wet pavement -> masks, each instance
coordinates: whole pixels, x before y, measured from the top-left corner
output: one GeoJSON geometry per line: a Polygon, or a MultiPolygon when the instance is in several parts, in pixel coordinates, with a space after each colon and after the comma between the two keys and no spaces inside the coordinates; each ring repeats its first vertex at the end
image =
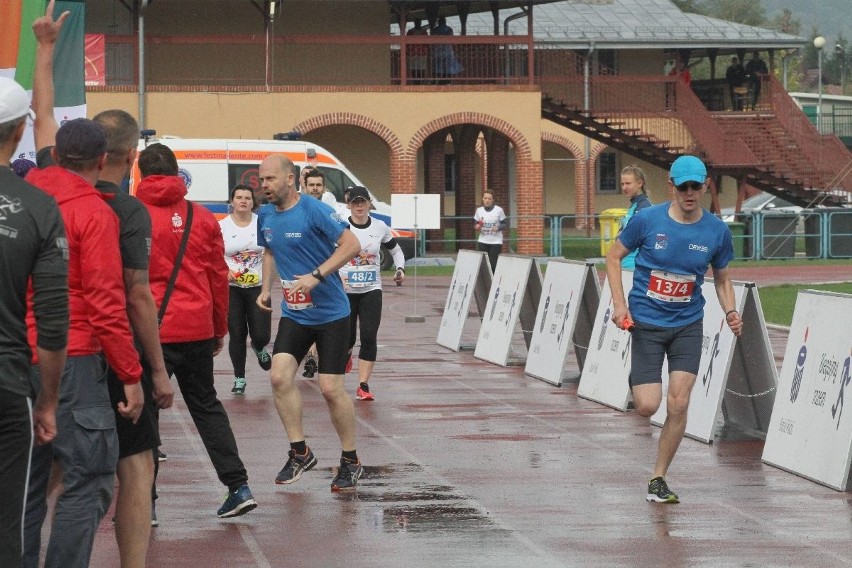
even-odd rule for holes
{"type": "MultiPolygon", "coordinates": [[[[228,411],[259,507],[243,517],[219,521],[214,514],[225,496],[181,399],[161,416],[161,432],[168,459],[160,468],[159,528],[154,528],[148,566],[253,567],[345,566],[349,568],[416,567],[731,566],[852,566],[852,497],[760,463],[763,441],[724,427],[711,446],[685,438],[670,470],[669,483],[682,498],[682,505],[648,504],[644,492],[653,464],[659,430],[633,412],[623,413],[576,396],[579,373],[573,353],[569,356],[561,389],[525,375],[521,366],[503,368],[475,359],[471,349],[455,353],[435,343],[450,277],[418,277],[416,305],[412,273],[403,288],[386,288],[378,361],[371,383],[375,402],[356,402],[359,454],[366,467],[357,494],[330,493],[330,483],[341,452],[316,380],[297,379],[304,401],[307,440],[320,464],[292,486],[276,486],[273,479],[285,462],[288,444],[272,402],[268,376],[251,361],[245,397],[230,394],[232,378],[226,351],[217,358],[217,388],[228,411]],[[425,323],[405,323],[410,315],[425,315],[425,323]]],[[[98,535],[92,567],[118,566],[113,527],[105,521],[98,535]]],[[[772,329],[770,333],[779,368],[787,333],[772,329]]],[[[462,344],[475,344],[479,318],[469,317],[462,344]]],[[[823,280],[849,280],[849,267],[838,267],[823,280]]],[[[347,388],[354,396],[356,372],[347,376],[347,388]]],[[[526,355],[518,333],[516,356],[526,355]]],[[[734,273],[739,281],[755,277],[734,273]]],[[[795,281],[790,268],[782,276],[795,281]]]]}

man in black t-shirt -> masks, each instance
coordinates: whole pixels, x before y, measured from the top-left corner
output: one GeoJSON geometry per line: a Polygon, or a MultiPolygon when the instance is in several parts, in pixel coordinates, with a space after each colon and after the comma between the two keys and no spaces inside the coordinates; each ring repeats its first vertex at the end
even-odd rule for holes
{"type": "Polygon", "coordinates": [[[751,109],[755,110],[760,96],[763,78],[768,74],[768,69],[765,63],[760,57],[759,53],[755,51],[752,59],[748,61],[744,69],[751,88],[751,109]]]}
{"type": "Polygon", "coordinates": [[[56,408],[58,404],[58,387],[65,360],[68,330],[68,249],[61,215],[54,199],[21,179],[10,167],[10,160],[24,133],[26,118],[29,114],[29,97],[20,85],[8,78],[0,78],[0,344],[5,347],[0,352],[0,485],[5,493],[4,506],[0,508],[0,566],[15,568],[22,566],[22,522],[30,461],[30,446],[50,442],[56,434],[56,408]],[[41,370],[41,388],[31,412],[29,376],[32,354],[28,344],[26,323],[28,282],[31,278],[32,308],[36,319],[38,360],[41,370]]]}
{"type": "MultiPolygon", "coordinates": [[[[128,314],[137,344],[143,354],[143,387],[146,403],[139,421],[134,424],[115,414],[119,443],[119,460],[117,470],[119,489],[116,505],[116,536],[123,564],[131,565],[133,560],[144,562],[150,536],[150,527],[158,524],[152,508],[153,487],[157,462],[154,453],[160,444],[156,408],[170,408],[174,394],[163,358],[157,323],[157,309],[149,285],[148,270],[151,236],[151,222],[146,207],[135,198],[122,192],[119,185],[128,174],[136,155],[139,127],[135,119],[124,110],[107,110],[96,115],[93,120],[104,128],[107,141],[107,160],[95,187],[111,196],[107,202],[119,218],[119,241],[128,314]]],[[[109,384],[113,406],[123,399],[123,389],[117,377],[110,377],[109,384]]]]}

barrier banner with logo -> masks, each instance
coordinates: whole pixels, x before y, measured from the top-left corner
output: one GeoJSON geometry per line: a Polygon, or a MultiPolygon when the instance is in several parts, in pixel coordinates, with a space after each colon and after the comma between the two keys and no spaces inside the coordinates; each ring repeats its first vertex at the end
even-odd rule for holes
{"type": "Polygon", "coordinates": [[[459,250],[437,337],[437,344],[454,351],[458,351],[465,348],[461,343],[464,326],[468,318],[471,299],[475,299],[477,312],[481,320],[484,316],[488,293],[491,287],[492,277],[490,265],[485,252],[459,250]]]}
{"type": "Polygon", "coordinates": [[[521,322],[521,330],[526,348],[529,349],[539,301],[542,290],[541,271],[532,257],[503,254],[499,256],[474,354],[474,357],[507,367],[517,324],[521,322]]]}
{"type": "Polygon", "coordinates": [[[852,328],[848,323],[852,315],[852,295],[804,290],[798,294],[772,413],[762,457],[764,462],[841,491],[847,490],[852,456],[852,409],[847,406],[845,398],[852,395],[850,384],[852,380],[852,328]]]}
{"type": "Polygon", "coordinates": [[[556,259],[548,262],[542,290],[543,301],[540,301],[524,373],[561,387],[564,367],[569,348],[573,347],[581,369],[591,333],[594,317],[600,297],[600,288],[593,263],[556,259]]]}
{"type": "MultiPolygon", "coordinates": [[[[631,334],[618,328],[611,320],[613,306],[611,290],[606,278],[601,289],[601,294],[597,309],[579,384],[577,393],[579,397],[589,399],[622,411],[626,411],[630,395],[630,390],[628,381],[631,363],[630,356],[631,334]]],[[[632,287],[633,275],[632,271],[622,271],[622,284],[626,294],[632,287]]]]}

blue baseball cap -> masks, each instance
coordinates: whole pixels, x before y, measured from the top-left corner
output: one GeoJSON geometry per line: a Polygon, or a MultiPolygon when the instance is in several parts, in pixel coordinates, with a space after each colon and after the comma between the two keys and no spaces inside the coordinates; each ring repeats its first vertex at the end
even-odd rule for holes
{"type": "Polygon", "coordinates": [[[673,184],[677,186],[689,181],[701,183],[705,183],[707,178],[707,171],[705,165],[699,158],[689,155],[679,157],[675,160],[671,167],[669,176],[672,180],[673,184]]]}

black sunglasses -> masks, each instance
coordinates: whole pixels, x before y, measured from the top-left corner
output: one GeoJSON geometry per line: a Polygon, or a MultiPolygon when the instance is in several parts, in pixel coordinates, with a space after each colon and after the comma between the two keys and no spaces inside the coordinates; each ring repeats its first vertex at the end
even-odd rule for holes
{"type": "Polygon", "coordinates": [[[681,192],[685,192],[689,190],[697,191],[701,190],[704,184],[695,182],[685,182],[676,186],[677,191],[681,192]]]}

